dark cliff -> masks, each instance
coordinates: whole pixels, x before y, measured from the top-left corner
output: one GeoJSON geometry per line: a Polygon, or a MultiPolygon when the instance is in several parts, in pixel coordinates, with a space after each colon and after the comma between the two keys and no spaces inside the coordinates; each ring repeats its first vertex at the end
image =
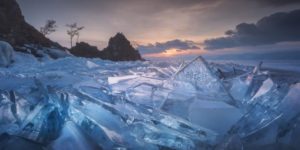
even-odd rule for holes
{"type": "Polygon", "coordinates": [[[26,44],[34,44],[39,45],[45,47],[54,47],[63,48],[58,44],[54,42],[53,42],[47,38],[32,26],[26,22],[20,8],[18,4],[15,0],[0,0],[0,40],[2,40],[8,42],[14,47],[20,46],[24,46],[26,44]]]}

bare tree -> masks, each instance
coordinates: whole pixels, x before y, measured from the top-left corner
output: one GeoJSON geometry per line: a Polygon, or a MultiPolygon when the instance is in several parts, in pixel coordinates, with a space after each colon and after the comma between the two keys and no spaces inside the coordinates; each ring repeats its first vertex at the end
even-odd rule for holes
{"type": "Polygon", "coordinates": [[[56,31],[57,26],[56,25],[56,21],[54,20],[47,20],[45,25],[43,25],[45,26],[40,28],[40,32],[45,36],[46,36],[56,31]]]}
{"type": "Polygon", "coordinates": [[[74,24],[69,24],[65,25],[70,29],[66,31],[68,32],[66,33],[70,36],[70,40],[71,48],[73,47],[73,39],[76,35],[77,37],[76,43],[77,41],[78,43],[79,37],[80,34],[78,33],[85,27],[83,26],[79,27],[78,28],[77,23],[72,23],[74,24]]]}

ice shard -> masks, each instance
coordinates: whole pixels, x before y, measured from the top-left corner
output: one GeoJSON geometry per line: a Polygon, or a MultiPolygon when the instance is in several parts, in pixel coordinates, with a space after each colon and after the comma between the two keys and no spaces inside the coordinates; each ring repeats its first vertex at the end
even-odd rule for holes
{"type": "MultiPolygon", "coordinates": [[[[151,107],[147,107],[138,105],[125,99],[111,103],[105,103],[95,100],[93,96],[82,96],[81,94],[77,94],[78,98],[85,99],[82,105],[76,99],[72,100],[72,104],[70,116],[73,122],[74,122],[79,126],[90,136],[97,141],[98,145],[106,149],[121,147],[129,147],[138,149],[146,145],[150,149],[158,149],[159,146],[172,148],[183,149],[187,148],[190,149],[195,147],[195,143],[201,143],[207,146],[215,142],[217,134],[205,128],[199,128],[186,121],[180,119],[163,113],[158,110],[151,110],[151,107]],[[177,146],[180,142],[182,146],[177,146]],[[160,140],[156,141],[158,137],[160,140]],[[133,139],[140,139],[137,141],[133,139]]],[[[112,99],[118,98],[117,96],[112,99]]]]}
{"type": "Polygon", "coordinates": [[[13,57],[14,51],[12,47],[9,43],[2,41],[0,41],[0,67],[8,67],[13,61],[13,57]]]}
{"type": "MultiPolygon", "coordinates": [[[[15,114],[16,113],[12,112],[11,107],[14,107],[9,98],[9,96],[8,92],[4,92],[0,91],[0,125],[0,134],[7,132],[11,132],[9,131],[12,130],[18,129],[18,126],[14,123],[18,120],[15,118],[15,114]]],[[[10,131],[13,132],[15,131],[10,131]]]]}
{"type": "Polygon", "coordinates": [[[169,82],[166,86],[170,86],[170,88],[174,88],[173,89],[178,91],[178,95],[183,94],[185,93],[183,92],[191,92],[190,95],[192,95],[198,99],[198,100],[211,101],[221,101],[227,103],[231,105],[235,105],[236,102],[234,101],[229,93],[220,80],[211,69],[208,63],[200,56],[199,56],[188,64],[179,70],[169,82]],[[184,90],[180,92],[180,88],[184,88],[184,87],[188,88],[184,90]]]}
{"type": "Polygon", "coordinates": [[[271,78],[268,78],[268,79],[264,81],[262,85],[256,93],[251,99],[255,99],[265,94],[271,90],[272,88],[273,86],[274,88],[274,83],[271,78]]]}
{"type": "Polygon", "coordinates": [[[246,94],[247,93],[249,88],[250,88],[250,85],[252,81],[252,79],[244,80],[243,80],[239,77],[235,78],[231,80],[231,85],[232,85],[230,89],[230,91],[231,95],[235,98],[234,99],[241,101],[242,103],[244,99],[246,94]]]}
{"type": "Polygon", "coordinates": [[[64,96],[64,95],[59,93],[55,90],[50,87],[45,88],[41,82],[37,81],[35,82],[43,92],[44,96],[41,100],[27,115],[24,119],[22,123],[18,132],[14,133],[15,134],[26,139],[34,141],[45,144],[49,143],[58,137],[60,134],[62,126],[64,125],[65,119],[68,115],[68,96],[64,96]]]}
{"type": "Polygon", "coordinates": [[[226,132],[242,115],[238,108],[238,104],[232,97],[223,84],[217,76],[210,67],[208,63],[200,56],[182,68],[175,74],[173,78],[169,80],[164,84],[164,88],[169,89],[169,93],[161,109],[167,112],[181,117],[190,121],[194,123],[222,133],[226,132]],[[213,122],[216,120],[223,120],[223,125],[218,125],[213,122]]]}
{"type": "Polygon", "coordinates": [[[262,147],[273,149],[279,146],[283,149],[293,149],[293,146],[297,145],[291,137],[291,135],[296,136],[292,133],[297,133],[297,127],[299,116],[299,110],[295,108],[300,107],[298,99],[299,94],[299,84],[293,85],[289,89],[289,85],[285,84],[273,83],[271,79],[267,79],[256,94],[252,101],[248,103],[249,109],[248,113],[243,116],[232,128],[228,133],[229,134],[224,143],[229,142],[232,137],[238,135],[242,139],[243,143],[243,147],[246,149],[256,149],[262,147]]]}

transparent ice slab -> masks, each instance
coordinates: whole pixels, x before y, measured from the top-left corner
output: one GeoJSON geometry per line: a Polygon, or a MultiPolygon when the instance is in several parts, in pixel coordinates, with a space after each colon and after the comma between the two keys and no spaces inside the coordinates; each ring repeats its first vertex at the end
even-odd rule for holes
{"type": "MultiPolygon", "coordinates": [[[[218,149],[250,149],[254,146],[263,146],[274,143],[287,145],[293,148],[298,147],[299,131],[298,92],[298,85],[293,83],[297,81],[297,74],[291,79],[280,71],[271,70],[269,74],[265,74],[261,71],[250,71],[252,67],[245,67],[241,65],[224,64],[220,65],[226,73],[222,79],[218,78],[213,67],[200,57],[196,59],[191,63],[175,72],[180,64],[145,62],[124,62],[118,63],[94,59],[88,59],[72,57],[55,60],[46,60],[40,62],[34,58],[18,54],[16,63],[9,68],[0,68],[0,91],[1,131],[28,141],[32,141],[50,149],[64,149],[68,144],[67,139],[77,143],[67,147],[71,149],[84,147],[88,149],[100,148],[107,149],[218,149]],[[238,99],[229,89],[236,85],[236,89],[244,89],[233,81],[245,83],[249,74],[251,83],[245,87],[245,91],[238,99]],[[275,71],[277,76],[273,76],[275,71]]],[[[4,143],[0,139],[0,146],[4,143]]]]}
{"type": "Polygon", "coordinates": [[[242,116],[242,112],[239,112],[238,105],[231,95],[224,86],[220,80],[211,69],[209,65],[202,57],[198,57],[188,64],[182,68],[176,73],[172,79],[166,81],[163,87],[169,90],[168,96],[165,101],[161,108],[162,110],[180,117],[190,121],[195,124],[217,131],[220,133],[224,133],[242,116]],[[222,118],[225,124],[215,124],[215,120],[221,120],[222,118]],[[210,114],[207,116],[204,114],[210,114]]]}

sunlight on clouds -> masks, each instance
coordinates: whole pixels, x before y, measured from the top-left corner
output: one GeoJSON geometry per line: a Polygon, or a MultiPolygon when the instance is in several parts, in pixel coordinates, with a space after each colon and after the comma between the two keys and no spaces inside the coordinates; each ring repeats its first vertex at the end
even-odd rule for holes
{"type": "Polygon", "coordinates": [[[200,55],[206,53],[206,51],[198,49],[181,50],[175,49],[169,49],[163,52],[158,53],[144,54],[143,56],[147,58],[166,58],[179,57],[183,56],[182,57],[190,55],[200,55]]]}

